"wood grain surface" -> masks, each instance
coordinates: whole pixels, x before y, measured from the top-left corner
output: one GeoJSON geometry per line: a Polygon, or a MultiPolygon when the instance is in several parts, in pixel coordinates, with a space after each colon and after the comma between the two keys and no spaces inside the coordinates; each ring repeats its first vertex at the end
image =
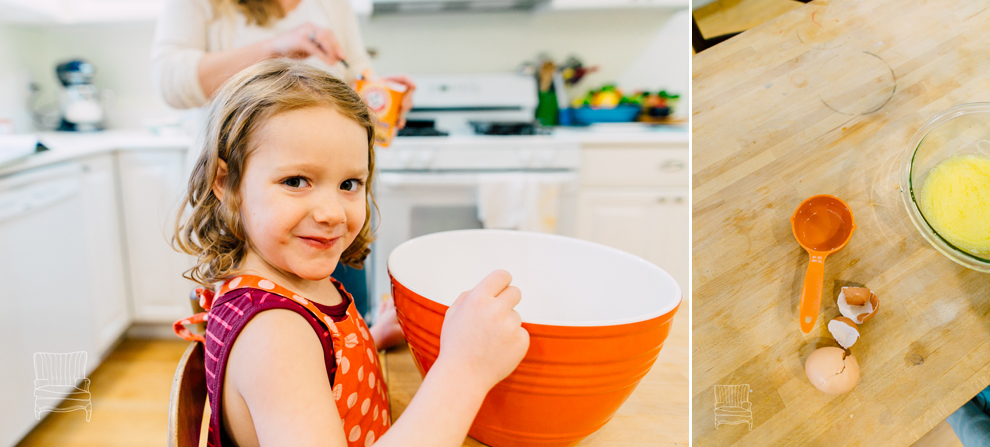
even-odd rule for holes
{"type": "MultiPolygon", "coordinates": [[[[654,366],[643,379],[629,398],[605,426],[580,442],[577,447],[683,447],[688,445],[689,414],[688,405],[688,343],[689,319],[686,311],[688,303],[686,299],[675,318],[667,339],[654,366]]],[[[422,381],[408,348],[404,345],[388,351],[383,357],[383,364],[386,372],[385,379],[389,389],[392,420],[396,420],[408,405],[422,381]]],[[[467,436],[463,445],[473,447],[485,445],[467,436]]]]}
{"type": "Polygon", "coordinates": [[[990,101],[990,1],[861,0],[829,1],[817,0],[697,55],[693,60],[693,439],[695,446],[807,446],[826,445],[909,446],[990,382],[990,275],[963,268],[941,255],[924,240],[910,222],[900,198],[898,170],[912,134],[935,113],[961,103],[990,101]],[[818,323],[810,335],[801,333],[796,317],[808,256],[794,240],[788,219],[802,200],[818,193],[834,194],[850,204],[858,227],[845,249],[826,258],[824,291],[818,323]],[[834,301],[840,286],[865,285],[878,293],[881,301],[877,318],[861,326],[861,338],[851,349],[862,369],[859,385],[845,395],[829,396],[813,388],[804,373],[804,360],[818,347],[835,345],[824,324],[839,314],[834,301]],[[749,383],[754,425],[714,425],[714,386],[749,383]]]}

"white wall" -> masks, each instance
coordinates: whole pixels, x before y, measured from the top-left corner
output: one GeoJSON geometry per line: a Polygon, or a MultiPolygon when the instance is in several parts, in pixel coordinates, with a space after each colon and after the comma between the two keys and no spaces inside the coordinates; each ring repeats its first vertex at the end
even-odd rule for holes
{"type": "Polygon", "coordinates": [[[654,91],[665,89],[672,93],[680,93],[682,97],[680,115],[686,116],[689,92],[690,60],[691,54],[689,37],[690,31],[691,12],[686,9],[675,13],[664,26],[657,30],[646,46],[617,78],[619,85],[629,86],[654,91]]]}
{"type": "Polygon", "coordinates": [[[32,128],[31,119],[25,106],[27,99],[27,86],[30,73],[28,66],[32,57],[30,50],[37,38],[37,30],[29,27],[11,26],[0,26],[0,120],[6,119],[12,121],[17,132],[27,132],[32,128]]]}
{"type": "Polygon", "coordinates": [[[117,127],[139,127],[143,119],[172,113],[153,90],[150,78],[149,50],[154,28],[153,23],[47,26],[0,24],[0,119],[12,119],[18,132],[32,131],[31,117],[26,106],[28,84],[33,80],[42,88],[33,103],[41,109],[50,109],[57,106],[57,94],[60,86],[55,74],[56,63],[73,58],[83,58],[96,66],[95,85],[113,90],[117,112],[112,118],[117,127]]]}
{"type": "Polygon", "coordinates": [[[56,100],[56,93],[61,87],[55,74],[55,65],[69,59],[82,58],[97,67],[93,82],[100,88],[111,90],[113,94],[114,113],[109,118],[113,127],[138,128],[144,120],[174,113],[157,94],[150,77],[150,47],[154,31],[154,23],[128,23],[49,26],[40,28],[36,47],[40,50],[37,56],[31,58],[29,68],[42,88],[42,97],[50,102],[56,100]]]}
{"type": "MultiPolygon", "coordinates": [[[[475,14],[372,17],[364,26],[365,45],[378,50],[375,66],[379,72],[430,73],[512,71],[526,60],[534,60],[538,54],[545,53],[559,63],[572,54],[576,55],[587,65],[598,65],[600,70],[584,79],[578,87],[585,90],[616,81],[636,59],[646,51],[654,37],[661,34],[667,39],[666,46],[682,48],[681,70],[661,69],[635,80],[640,84],[641,78],[654,78],[650,84],[684,92],[688,91],[689,33],[689,17],[681,16],[685,23],[677,27],[671,20],[672,11],[659,9],[558,11],[537,13],[510,12],[490,14],[475,14]],[[679,37],[670,32],[660,33],[668,29],[684,30],[679,37]]],[[[628,89],[641,88],[645,85],[627,85],[628,89]]]]}
{"type": "MultiPolygon", "coordinates": [[[[417,74],[509,71],[544,52],[559,62],[574,53],[587,64],[600,66],[600,71],[588,76],[576,89],[581,92],[608,82],[621,81],[624,88],[663,88],[686,95],[689,88],[687,10],[672,16],[672,11],[659,9],[634,10],[515,12],[475,14],[407,15],[373,17],[361,24],[366,45],[378,51],[373,63],[380,74],[397,73],[417,74]]],[[[149,57],[154,23],[137,23],[54,26],[36,26],[0,24],[0,118],[13,119],[19,131],[29,131],[30,119],[22,105],[26,69],[42,87],[41,103],[54,102],[58,85],[54,72],[55,65],[64,59],[81,57],[96,66],[96,86],[113,89],[117,112],[111,117],[113,128],[137,128],[147,119],[179,114],[159,98],[151,83],[149,57]]]]}

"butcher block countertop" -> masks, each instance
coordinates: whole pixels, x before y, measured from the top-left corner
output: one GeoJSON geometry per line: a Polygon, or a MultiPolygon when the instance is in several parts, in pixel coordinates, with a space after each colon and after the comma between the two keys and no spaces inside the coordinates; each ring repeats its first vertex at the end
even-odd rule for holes
{"type": "Polygon", "coordinates": [[[931,247],[911,224],[900,197],[898,168],[912,134],[937,112],[962,103],[990,101],[990,2],[965,0],[816,0],[693,57],[693,446],[811,446],[826,445],[909,446],[990,383],[990,275],[956,265],[931,247]],[[850,205],[858,226],[846,248],[826,258],[821,312],[810,335],[799,331],[798,308],[808,257],[792,236],[789,218],[804,198],[823,193],[840,197],[850,205]],[[839,315],[835,300],[841,286],[862,284],[876,291],[881,303],[876,318],[860,326],[862,338],[850,349],[862,368],[859,384],[849,393],[830,397],[814,388],[805,375],[804,362],[817,347],[836,346],[825,324],[839,315]],[[749,385],[753,424],[715,426],[715,385],[749,385]]]}
{"type": "MultiPolygon", "coordinates": [[[[687,447],[689,420],[688,413],[688,331],[687,299],[671,325],[671,330],[655,364],[623,405],[605,426],[580,442],[577,447],[687,447]]],[[[389,389],[392,420],[396,420],[409,404],[422,380],[407,346],[403,345],[386,352],[383,356],[385,378],[389,389]]],[[[467,436],[463,445],[473,447],[485,445],[467,436]]]]}

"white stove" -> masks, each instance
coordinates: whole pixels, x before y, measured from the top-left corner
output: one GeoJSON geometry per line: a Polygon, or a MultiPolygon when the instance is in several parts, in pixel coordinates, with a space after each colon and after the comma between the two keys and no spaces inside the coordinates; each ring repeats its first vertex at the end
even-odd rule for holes
{"type": "Polygon", "coordinates": [[[387,267],[388,254],[401,243],[419,236],[441,231],[476,228],[509,228],[572,235],[577,199],[577,170],[580,164],[580,146],[576,140],[557,138],[535,125],[535,112],[537,101],[536,81],[533,77],[509,73],[505,74],[426,76],[412,77],[417,84],[414,108],[408,116],[409,122],[433,129],[442,136],[398,136],[390,147],[376,149],[375,197],[380,214],[374,223],[379,225],[371,257],[370,309],[377,309],[378,303],[391,291],[387,267]],[[524,135],[477,134],[476,129],[510,132],[520,130],[524,135]]]}

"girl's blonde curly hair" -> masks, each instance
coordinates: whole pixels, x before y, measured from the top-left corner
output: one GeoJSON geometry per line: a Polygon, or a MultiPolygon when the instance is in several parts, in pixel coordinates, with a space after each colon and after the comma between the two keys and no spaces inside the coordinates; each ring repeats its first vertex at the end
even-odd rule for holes
{"type": "Polygon", "coordinates": [[[178,213],[172,244],[176,249],[197,256],[197,264],[182,275],[187,278],[208,287],[232,275],[245,256],[248,242],[240,218],[238,190],[250,152],[252,135],[270,118],[280,113],[300,108],[318,106],[329,107],[363,127],[367,131],[369,174],[366,184],[366,219],[357,237],[342,253],[340,260],[343,264],[360,269],[370,250],[369,246],[373,240],[371,225],[372,181],[374,174],[374,126],[369,110],[358,94],[343,82],[324,71],[297,61],[269,60],[248,68],[228,80],[221,88],[210,105],[203,150],[190,177],[184,202],[192,211],[178,213]],[[223,200],[219,200],[212,191],[220,160],[225,161],[228,174],[223,185],[223,200]]]}

